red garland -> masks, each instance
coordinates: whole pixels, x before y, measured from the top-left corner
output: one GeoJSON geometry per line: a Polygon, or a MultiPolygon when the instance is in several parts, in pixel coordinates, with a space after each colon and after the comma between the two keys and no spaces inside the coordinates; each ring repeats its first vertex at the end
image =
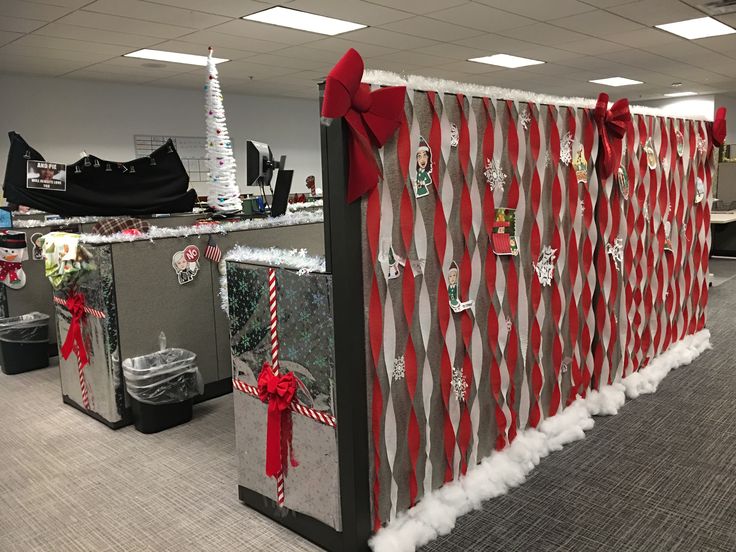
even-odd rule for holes
{"type": "Polygon", "coordinates": [[[0,281],[4,280],[9,275],[9,282],[16,282],[21,278],[17,275],[17,271],[22,268],[22,263],[14,262],[0,261],[0,281]]]}
{"type": "Polygon", "coordinates": [[[85,298],[83,293],[74,292],[69,294],[65,304],[72,317],[67,335],[61,349],[61,352],[64,359],[68,359],[74,350],[76,345],[79,364],[80,369],[87,365],[89,361],[82,333],[82,323],[85,312],[85,298]]]}
{"type": "Polygon", "coordinates": [[[617,100],[612,106],[610,110],[607,109],[609,97],[606,93],[600,93],[594,112],[593,117],[597,125],[603,149],[601,168],[601,175],[604,180],[617,170],[621,159],[621,142],[631,119],[628,100],[624,98],[617,100]]]}
{"type": "Polygon", "coordinates": [[[288,459],[294,468],[298,465],[293,455],[292,440],[292,422],[290,406],[296,395],[297,381],[293,373],[289,372],[282,375],[274,374],[270,364],[264,363],[258,379],[258,393],[261,401],[268,404],[267,436],[266,449],[266,476],[275,477],[288,472],[288,459]]]}
{"type": "Polygon", "coordinates": [[[348,202],[353,202],[376,187],[381,174],[380,170],[372,148],[383,146],[399,127],[403,115],[405,96],[405,87],[401,86],[382,88],[371,92],[368,84],[361,83],[364,67],[363,60],[357,51],[351,48],[338,62],[327,76],[321,113],[323,117],[330,118],[344,117],[350,129],[349,136],[349,174],[347,198],[348,202]]]}

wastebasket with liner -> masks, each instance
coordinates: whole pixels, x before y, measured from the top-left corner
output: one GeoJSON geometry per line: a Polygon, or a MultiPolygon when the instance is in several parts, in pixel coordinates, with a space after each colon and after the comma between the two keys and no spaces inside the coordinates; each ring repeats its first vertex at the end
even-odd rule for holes
{"type": "Polygon", "coordinates": [[[38,312],[33,312],[19,316],[0,319],[0,367],[5,374],[16,374],[48,366],[48,331],[49,315],[38,312]]]}
{"type": "Polygon", "coordinates": [[[123,363],[123,372],[127,391],[131,398],[131,408],[136,429],[143,433],[153,433],[167,429],[191,420],[193,398],[203,393],[204,385],[196,363],[196,355],[188,350],[176,348],[162,348],[160,351],[143,356],[125,359],[123,363]]]}

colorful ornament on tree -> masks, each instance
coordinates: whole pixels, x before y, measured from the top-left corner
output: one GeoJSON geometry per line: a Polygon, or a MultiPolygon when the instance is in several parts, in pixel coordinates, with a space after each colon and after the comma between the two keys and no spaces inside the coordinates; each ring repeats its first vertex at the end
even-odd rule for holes
{"type": "Polygon", "coordinates": [[[26,276],[21,263],[28,259],[26,236],[24,232],[2,231],[0,234],[0,281],[8,287],[14,289],[19,289],[24,287],[26,283],[26,276]]]}
{"type": "Polygon", "coordinates": [[[450,307],[454,312],[458,313],[471,308],[474,302],[471,300],[465,301],[461,301],[459,287],[459,269],[457,264],[452,260],[448,273],[448,294],[450,307]]]}
{"type": "Polygon", "coordinates": [[[414,192],[417,199],[428,196],[429,194],[429,186],[433,184],[431,175],[432,169],[432,153],[430,148],[424,138],[420,137],[419,144],[416,153],[416,176],[414,184],[414,192]]]}
{"type": "Polygon", "coordinates": [[[206,156],[209,173],[208,206],[217,212],[234,213],[243,210],[236,178],[236,164],[228,131],[219,79],[215,61],[212,56],[213,50],[210,46],[207,63],[208,73],[208,80],[205,86],[207,139],[206,156]]]}
{"type": "Polygon", "coordinates": [[[484,174],[487,182],[492,192],[497,190],[503,192],[505,183],[507,176],[501,168],[500,161],[487,159],[484,174]]]}

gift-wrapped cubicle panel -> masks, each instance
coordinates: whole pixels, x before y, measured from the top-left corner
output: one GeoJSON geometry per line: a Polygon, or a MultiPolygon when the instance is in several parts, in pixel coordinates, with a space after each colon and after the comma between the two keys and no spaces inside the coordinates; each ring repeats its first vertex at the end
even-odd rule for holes
{"type": "Polygon", "coordinates": [[[227,272],[230,321],[230,344],[232,352],[239,492],[241,500],[257,508],[265,504],[264,498],[279,507],[283,517],[289,517],[319,533],[330,534],[342,531],[335,404],[335,358],[331,276],[323,273],[312,273],[287,267],[277,268],[229,260],[227,272]]]}
{"type": "Polygon", "coordinates": [[[457,91],[408,90],[398,130],[376,153],[383,177],[363,198],[363,272],[371,459],[369,482],[374,531],[431,491],[458,478],[484,457],[511,444],[519,430],[538,425],[593,388],[608,384],[643,367],[672,343],[704,327],[712,170],[712,141],[709,124],[636,112],[629,122],[620,103],[609,109],[604,97],[596,110],[594,104],[560,105],[547,98],[540,104],[530,97],[506,100],[457,91]],[[620,122],[626,137],[621,142],[611,128],[620,122]]]}

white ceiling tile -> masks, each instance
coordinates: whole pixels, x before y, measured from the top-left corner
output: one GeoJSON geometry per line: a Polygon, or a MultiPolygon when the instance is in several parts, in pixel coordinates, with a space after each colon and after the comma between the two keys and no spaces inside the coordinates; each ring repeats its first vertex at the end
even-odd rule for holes
{"type": "Polygon", "coordinates": [[[80,8],[86,4],[88,4],[90,0],[23,0],[25,3],[46,5],[62,7],[72,10],[80,8]]]}
{"type": "Polygon", "coordinates": [[[638,30],[644,28],[641,24],[631,21],[605,11],[600,10],[596,10],[572,16],[551,20],[552,24],[584,34],[594,37],[606,36],[630,30],[638,30]]]}
{"type": "Polygon", "coordinates": [[[580,39],[578,34],[563,28],[545,23],[537,23],[508,30],[503,30],[497,31],[497,34],[511,37],[520,40],[526,41],[537,44],[553,46],[575,41],[580,39]]]}
{"type": "Polygon", "coordinates": [[[455,41],[454,42],[458,44],[482,50],[486,56],[495,53],[504,53],[517,55],[521,52],[528,50],[536,46],[528,42],[509,37],[493,34],[486,34],[455,41]]]}
{"type": "Polygon", "coordinates": [[[4,72],[32,74],[42,74],[48,76],[57,76],[82,67],[87,65],[83,62],[26,56],[6,56],[0,55],[0,70],[4,72]]]}
{"type": "Polygon", "coordinates": [[[11,32],[7,31],[0,31],[0,45],[3,45],[19,39],[24,36],[22,33],[11,32]]]}
{"type": "Polygon", "coordinates": [[[695,18],[704,17],[702,12],[682,2],[669,0],[641,0],[637,2],[606,8],[611,12],[631,20],[650,26],[695,18]]]}
{"type": "Polygon", "coordinates": [[[41,4],[18,0],[3,0],[0,4],[0,16],[10,16],[20,18],[39,20],[49,22],[65,15],[73,9],[60,6],[41,4]]]}
{"type": "Polygon", "coordinates": [[[546,21],[552,19],[581,13],[595,9],[595,7],[580,1],[574,0],[516,0],[512,1],[504,0],[477,0],[478,2],[507,11],[521,15],[540,21],[546,21]]]}
{"type": "Polygon", "coordinates": [[[162,38],[174,38],[192,32],[191,28],[146,21],[111,15],[88,12],[79,10],[58,20],[57,23],[110,31],[162,38]]]}
{"type": "MultiPolygon", "coordinates": [[[[466,61],[461,61],[459,62],[452,62],[445,65],[438,65],[437,67],[445,69],[464,73],[468,75],[472,75],[483,74],[505,70],[504,68],[497,66],[474,62],[466,61]]],[[[465,80],[469,80],[467,76],[465,80]]]]}
{"type": "MultiPolygon", "coordinates": [[[[374,27],[369,28],[357,30],[347,34],[350,40],[355,42],[372,44],[400,50],[405,49],[415,49],[438,43],[428,38],[417,37],[374,27]]],[[[356,44],[355,49],[360,51],[360,49],[356,44]]]]}
{"type": "Polygon", "coordinates": [[[376,4],[394,8],[400,6],[400,9],[413,14],[425,14],[440,10],[451,8],[470,3],[471,0],[400,0],[398,3],[397,0],[370,0],[369,4],[376,4]]]}
{"type": "Polygon", "coordinates": [[[0,16],[0,31],[15,32],[26,33],[31,32],[45,25],[46,23],[40,20],[19,18],[7,16],[0,16]]]}
{"type": "Polygon", "coordinates": [[[436,37],[445,42],[450,42],[456,40],[479,35],[484,33],[483,31],[453,24],[426,17],[414,17],[407,19],[387,24],[381,26],[381,28],[400,33],[421,37],[436,37]]]}
{"type": "Polygon", "coordinates": [[[470,3],[453,8],[425,14],[431,18],[484,31],[490,33],[497,31],[516,28],[532,24],[536,21],[521,16],[480,4],[474,3],[470,3]]]}
{"type": "Polygon", "coordinates": [[[444,58],[434,55],[426,54],[418,50],[413,51],[401,51],[385,56],[372,57],[366,60],[366,65],[373,65],[380,62],[389,60],[403,64],[407,67],[430,67],[434,65],[443,65],[451,63],[453,60],[449,58],[444,58]]]}
{"type": "Polygon", "coordinates": [[[196,29],[201,29],[229,21],[228,17],[211,14],[138,0],[98,0],[90,4],[84,6],[84,11],[122,16],[130,18],[196,29]]]}
{"type": "Polygon", "coordinates": [[[316,69],[325,67],[330,65],[329,59],[317,60],[298,59],[288,56],[265,54],[260,53],[248,58],[246,62],[272,66],[285,69],[301,70],[316,69]]]}
{"type": "Polygon", "coordinates": [[[111,55],[91,49],[86,51],[76,50],[52,49],[40,47],[30,47],[18,41],[0,48],[1,55],[18,55],[34,57],[85,62],[89,64],[100,62],[111,58],[111,55]]]}
{"type": "Polygon", "coordinates": [[[239,50],[257,52],[269,52],[290,46],[287,44],[258,38],[225,34],[219,31],[215,28],[206,30],[198,31],[178,38],[177,41],[188,42],[201,45],[205,51],[208,46],[213,46],[217,51],[221,48],[228,48],[239,50]]]}
{"type": "Polygon", "coordinates": [[[358,0],[294,0],[287,6],[290,8],[371,26],[376,26],[410,17],[415,13],[403,11],[403,2],[395,2],[393,6],[389,7],[374,4],[358,0]]]}
{"type": "Polygon", "coordinates": [[[231,17],[241,17],[245,15],[266,9],[272,4],[287,4],[290,0],[278,2],[262,2],[249,0],[155,0],[155,3],[183,9],[187,9],[200,12],[231,17]]]}
{"type": "Polygon", "coordinates": [[[160,42],[160,39],[148,36],[98,29],[87,27],[83,27],[61,23],[54,22],[45,26],[42,33],[47,36],[72,39],[88,42],[97,42],[107,44],[130,46],[131,50],[135,48],[144,48],[160,42]]]}
{"type": "Polygon", "coordinates": [[[218,69],[222,82],[231,79],[246,81],[251,80],[257,80],[270,77],[288,74],[295,72],[294,68],[288,68],[263,64],[254,63],[248,60],[240,60],[219,64],[218,69]]]}
{"type": "MultiPolygon", "coordinates": [[[[272,53],[281,57],[286,56],[298,60],[307,60],[313,62],[317,62],[324,64],[334,63],[337,58],[329,49],[321,49],[314,47],[318,42],[310,43],[310,46],[292,46],[276,50],[272,53]]],[[[369,57],[363,50],[362,54],[364,58],[369,57]]],[[[386,49],[389,52],[393,51],[386,49]]]]}
{"type": "Polygon", "coordinates": [[[641,0],[582,0],[587,4],[589,4],[598,8],[602,8],[606,9],[615,6],[639,2],[641,0]]]}
{"type": "Polygon", "coordinates": [[[733,56],[736,52],[736,35],[731,34],[731,35],[707,38],[698,40],[697,43],[701,47],[709,49],[715,52],[722,53],[726,55],[733,56]]]}
{"type": "Polygon", "coordinates": [[[324,38],[324,35],[302,31],[290,29],[269,24],[238,19],[230,21],[212,28],[211,30],[228,34],[233,35],[257,39],[262,39],[292,45],[302,44],[312,42],[324,38]]]}
{"type": "Polygon", "coordinates": [[[671,59],[680,60],[686,62],[693,58],[698,58],[712,51],[699,45],[699,41],[691,41],[682,39],[675,42],[666,44],[649,46],[647,50],[652,53],[658,54],[671,59]]]}
{"type": "Polygon", "coordinates": [[[113,82],[140,83],[150,82],[153,79],[148,75],[133,75],[92,70],[92,69],[85,68],[67,73],[62,77],[74,79],[113,82]]]}
{"type": "Polygon", "coordinates": [[[606,52],[618,51],[626,47],[611,41],[595,38],[583,38],[583,39],[557,46],[561,49],[579,54],[588,55],[595,55],[606,52]]]}
{"type": "Polygon", "coordinates": [[[460,60],[466,60],[472,58],[484,56],[488,54],[488,51],[481,49],[454,43],[442,43],[425,47],[418,50],[423,53],[460,60]]]}
{"type": "Polygon", "coordinates": [[[631,47],[646,48],[656,45],[669,44],[682,40],[671,33],[666,32],[655,28],[646,28],[630,31],[624,31],[620,33],[612,34],[607,36],[607,40],[631,47]]]}
{"type": "Polygon", "coordinates": [[[357,44],[353,41],[335,37],[332,37],[309,43],[308,47],[297,47],[289,48],[289,51],[302,48],[306,51],[311,49],[324,51],[332,54],[329,59],[336,61],[350,48],[355,48],[362,56],[366,57],[382,55],[397,51],[397,48],[393,48],[374,44],[363,43],[357,44]]]}
{"type": "MultiPolygon", "coordinates": [[[[176,74],[192,71],[192,66],[184,64],[160,62],[135,58],[117,57],[90,66],[91,70],[134,75],[149,75],[154,78],[168,74],[176,74]],[[146,65],[152,65],[150,68],[146,65]]],[[[201,68],[204,81],[205,68],[201,68]]]]}
{"type": "Polygon", "coordinates": [[[27,48],[43,49],[48,51],[59,50],[65,50],[81,52],[86,52],[90,51],[111,56],[123,55],[132,49],[128,46],[114,45],[76,40],[51,36],[47,36],[42,33],[33,33],[25,35],[14,43],[27,48]]]}

